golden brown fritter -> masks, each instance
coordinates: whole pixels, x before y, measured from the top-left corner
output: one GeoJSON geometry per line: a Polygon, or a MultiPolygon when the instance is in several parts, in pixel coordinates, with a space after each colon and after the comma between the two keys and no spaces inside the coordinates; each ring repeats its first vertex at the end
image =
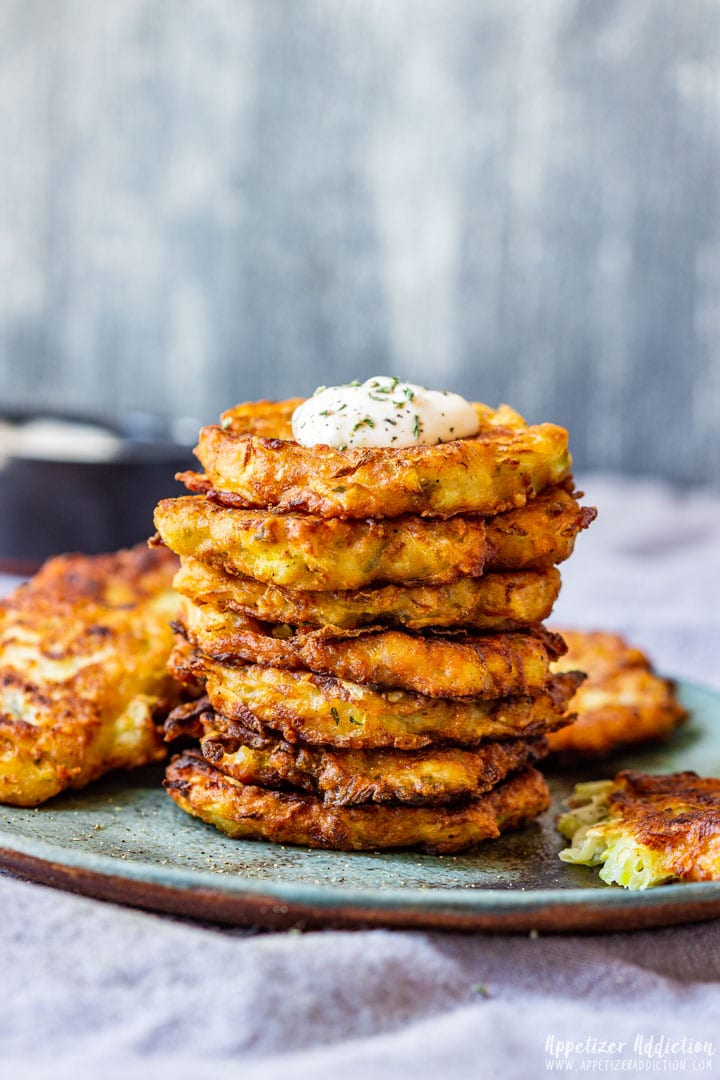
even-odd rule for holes
{"type": "Polygon", "coordinates": [[[570,557],[578,532],[588,526],[597,514],[594,509],[580,506],[568,486],[548,489],[525,506],[490,518],[456,518],[446,522],[409,517],[386,521],[325,520],[314,515],[235,510],[216,505],[200,497],[161,501],[156,511],[157,542],[163,541],[181,556],[207,560],[229,572],[297,590],[328,591],[359,589],[378,583],[393,582],[407,588],[418,582],[425,584],[445,584],[489,571],[546,570],[570,557]]]}
{"type": "Polygon", "coordinates": [[[177,626],[191,644],[209,656],[226,663],[241,661],[278,667],[301,668],[377,687],[404,689],[433,697],[471,697],[494,698],[542,691],[548,679],[550,661],[565,652],[562,638],[541,628],[483,635],[418,634],[394,629],[372,628],[356,630],[293,630],[288,626],[273,627],[232,611],[208,605],[198,605],[181,596],[177,626]]]}
{"type": "Polygon", "coordinates": [[[288,424],[298,399],[286,402],[241,405],[222,414],[222,425],[202,428],[196,454],[205,470],[205,476],[187,472],[182,478],[191,490],[221,492],[226,505],[290,510],[303,509],[324,517],[379,518],[411,514],[443,518],[466,513],[494,514],[519,505],[548,486],[559,483],[571,474],[566,429],[550,424],[530,426],[507,405],[495,411],[482,404],[476,404],[481,427],[477,436],[432,446],[350,449],[344,451],[321,445],[306,448],[289,439],[288,424]]]}
{"type": "Polygon", "coordinates": [[[484,519],[425,520],[416,516],[388,521],[325,519],[306,514],[288,514],[228,509],[216,506],[203,497],[189,496],[161,501],[155,509],[155,525],[164,543],[179,555],[219,561],[227,568],[259,580],[303,590],[357,589],[376,582],[395,582],[403,585],[447,583],[463,575],[478,576],[483,572],[487,550],[484,519]]]}
{"type": "Polygon", "coordinates": [[[379,692],[358,684],[305,671],[248,665],[227,666],[193,651],[182,640],[171,655],[171,670],[178,679],[196,688],[205,688],[214,711],[260,731],[264,725],[279,733],[289,742],[300,740],[309,744],[362,749],[390,746],[399,749],[417,749],[439,743],[456,743],[473,746],[485,740],[537,736],[568,723],[566,708],[581,677],[571,674],[554,677],[541,694],[490,701],[432,698],[402,691],[379,692]]]}
{"type": "Polygon", "coordinates": [[[549,793],[542,775],[531,767],[475,799],[448,806],[414,806],[370,803],[352,806],[327,806],[313,796],[284,793],[241,783],[216,770],[197,753],[191,751],[174,758],[168,767],[165,785],[169,794],[179,807],[234,838],[253,839],[339,850],[374,850],[383,848],[416,847],[431,853],[453,853],[468,849],[502,832],[528,824],[549,805],[549,793]]]}
{"type": "Polygon", "coordinates": [[[166,671],[173,638],[169,624],[175,613],[177,599],[170,586],[178,562],[165,551],[150,552],[144,544],[125,552],[93,557],[73,555],[51,559],[30,582],[0,603],[0,802],[26,806],[36,805],[67,788],[79,788],[112,768],[132,767],[163,759],[165,752],[156,724],[177,701],[178,687],[166,671]]]}
{"type": "Polygon", "coordinates": [[[174,582],[177,591],[197,603],[208,603],[271,623],[352,629],[375,624],[397,625],[416,630],[432,627],[450,627],[500,631],[541,622],[548,616],[560,590],[560,573],[554,568],[545,571],[497,572],[478,578],[465,577],[447,585],[406,587],[390,585],[351,591],[297,591],[233,574],[216,565],[187,557],[183,561],[174,582]]]}
{"type": "Polygon", "coordinates": [[[720,778],[700,778],[694,771],[655,776],[624,770],[612,781],[597,781],[578,785],[568,804],[571,809],[559,819],[558,828],[573,844],[559,855],[564,861],[602,866],[599,876],[609,884],[616,883],[631,889],[642,889],[669,881],[697,881],[720,880],[720,778]]]}
{"type": "Polygon", "coordinates": [[[573,493],[572,483],[548,489],[522,507],[486,519],[486,533],[489,549],[485,570],[542,570],[566,560],[572,553],[577,535],[591,524],[598,514],[595,508],[580,506],[577,500],[583,495],[579,492],[573,493]]]}
{"type": "Polygon", "coordinates": [[[543,755],[547,743],[541,738],[489,742],[478,748],[444,747],[415,751],[389,749],[355,750],[312,747],[300,742],[291,743],[267,731],[258,731],[244,724],[213,713],[205,699],[191,707],[181,707],[166,725],[170,739],[181,734],[199,737],[203,756],[223,773],[243,783],[282,789],[293,788],[316,795],[327,805],[349,805],[358,803],[397,801],[410,804],[437,804],[475,796],[489,790],[511,773],[519,770],[543,755]]]}
{"type": "Polygon", "coordinates": [[[586,672],[587,678],[572,701],[572,711],[578,715],[573,724],[550,736],[551,753],[605,755],[620,747],[669,736],[676,727],[686,719],[687,713],[677,701],[673,683],[656,675],[648,658],[638,649],[627,643],[621,636],[609,633],[561,630],[569,651],[551,665],[555,671],[578,670],[586,672]]]}

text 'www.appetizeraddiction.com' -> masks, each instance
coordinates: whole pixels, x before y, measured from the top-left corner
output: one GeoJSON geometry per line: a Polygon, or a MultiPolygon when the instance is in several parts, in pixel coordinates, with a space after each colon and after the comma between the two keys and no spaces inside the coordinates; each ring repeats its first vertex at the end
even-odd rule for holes
{"type": "Polygon", "coordinates": [[[637,1033],[631,1040],[602,1039],[591,1036],[580,1039],[563,1039],[551,1034],[546,1037],[545,1048],[545,1071],[560,1073],[691,1073],[713,1076],[716,1066],[720,1066],[716,1045],[711,1041],[687,1037],[673,1038],[637,1033]]]}

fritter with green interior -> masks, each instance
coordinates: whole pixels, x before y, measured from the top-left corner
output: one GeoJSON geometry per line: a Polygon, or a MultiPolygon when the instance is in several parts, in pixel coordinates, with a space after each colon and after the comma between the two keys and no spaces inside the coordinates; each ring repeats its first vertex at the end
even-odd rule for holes
{"type": "Polygon", "coordinates": [[[720,778],[700,778],[694,771],[654,776],[623,770],[613,780],[590,782],[577,785],[573,796],[568,800],[569,810],[559,818],[558,829],[573,845],[559,854],[563,861],[599,867],[602,881],[636,890],[674,881],[682,882],[720,880],[720,778]]]}

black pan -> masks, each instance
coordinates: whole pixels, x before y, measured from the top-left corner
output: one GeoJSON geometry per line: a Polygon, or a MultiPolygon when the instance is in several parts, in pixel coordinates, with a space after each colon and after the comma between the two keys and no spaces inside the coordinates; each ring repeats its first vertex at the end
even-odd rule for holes
{"type": "Polygon", "coordinates": [[[200,424],[194,421],[172,422],[150,414],[133,413],[108,421],[76,415],[43,413],[41,417],[24,412],[0,415],[0,424],[12,424],[12,443],[19,433],[22,442],[27,426],[38,420],[69,424],[92,425],[92,431],[109,436],[112,444],[109,458],[104,452],[101,460],[93,460],[87,446],[74,461],[72,439],[65,437],[57,455],[51,449],[22,449],[16,454],[6,444],[0,452],[0,572],[30,574],[50,555],[72,551],[93,554],[129,546],[152,535],[152,510],[159,499],[182,493],[173,474],[197,464],[191,453],[191,443],[184,444],[176,435],[179,425],[193,440],[200,424]]]}

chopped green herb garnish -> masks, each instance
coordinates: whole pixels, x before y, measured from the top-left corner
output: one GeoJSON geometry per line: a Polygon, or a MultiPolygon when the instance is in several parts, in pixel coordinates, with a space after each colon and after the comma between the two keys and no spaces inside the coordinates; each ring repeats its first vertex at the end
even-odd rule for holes
{"type": "Polygon", "coordinates": [[[375,380],[370,384],[378,394],[388,395],[393,392],[400,381],[398,377],[394,376],[393,375],[391,385],[387,386],[382,386],[375,380]]]}
{"type": "Polygon", "coordinates": [[[354,424],[353,429],[353,433],[363,426],[367,426],[371,428],[375,428],[375,422],[370,417],[366,417],[354,424]]]}
{"type": "Polygon", "coordinates": [[[413,433],[413,437],[417,439],[419,437],[421,429],[420,417],[416,414],[414,418],[413,433]]]}
{"type": "Polygon", "coordinates": [[[409,387],[404,387],[403,392],[408,401],[412,401],[415,395],[414,391],[409,387]]]}
{"type": "Polygon", "coordinates": [[[231,425],[232,421],[230,417],[224,417],[221,422],[221,426],[222,430],[227,430],[231,425]]]}
{"type": "Polygon", "coordinates": [[[327,417],[331,415],[331,414],[330,410],[321,410],[319,414],[320,416],[327,417]]]}
{"type": "Polygon", "coordinates": [[[355,719],[353,715],[351,713],[348,717],[348,721],[352,724],[359,726],[363,726],[362,725],[361,721],[355,719]]]}
{"type": "Polygon", "coordinates": [[[330,711],[333,719],[336,726],[340,724],[340,719],[338,711],[335,707],[332,707],[330,711]]]}

